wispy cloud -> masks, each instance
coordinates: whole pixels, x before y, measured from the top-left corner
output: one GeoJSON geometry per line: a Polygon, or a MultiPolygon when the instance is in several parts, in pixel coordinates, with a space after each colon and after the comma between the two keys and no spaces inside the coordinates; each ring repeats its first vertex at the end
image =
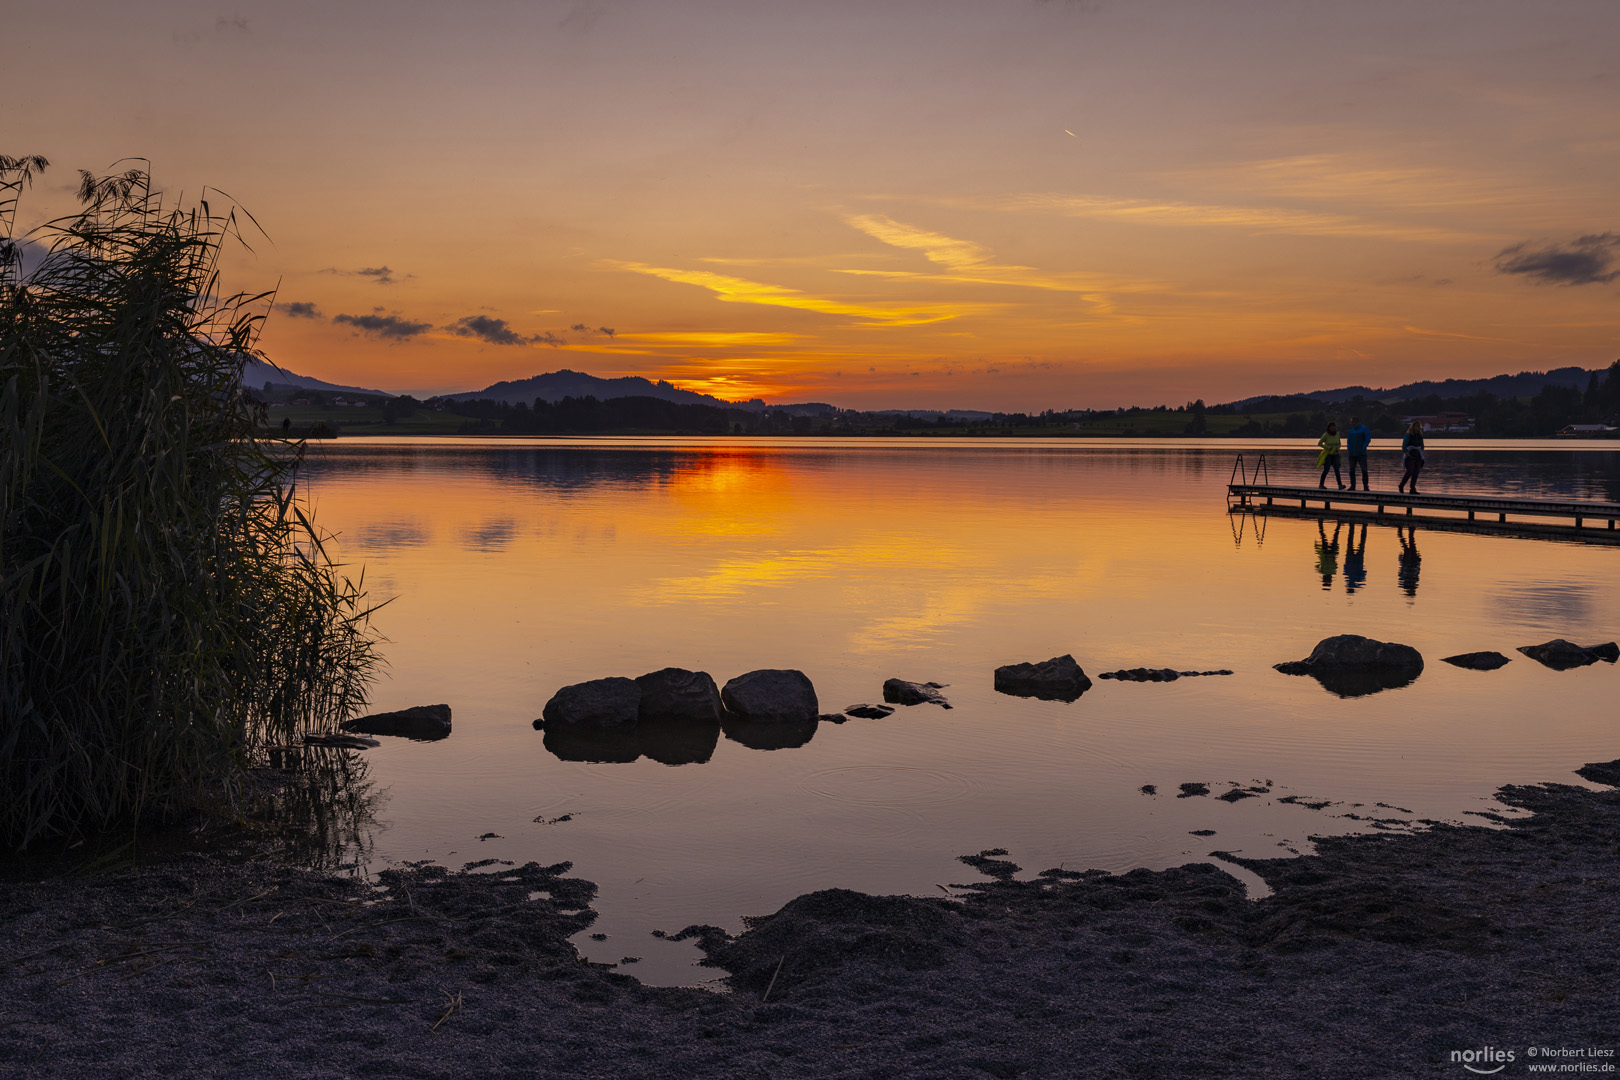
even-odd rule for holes
{"type": "Polygon", "coordinates": [[[754,347],[764,345],[789,344],[802,338],[800,334],[781,332],[748,332],[697,331],[693,332],[651,332],[620,335],[626,340],[649,343],[655,345],[716,347],[754,347]]]}
{"type": "Polygon", "coordinates": [[[1162,226],[1235,228],[1251,232],[1356,238],[1376,238],[1426,242],[1450,242],[1474,238],[1474,234],[1427,225],[1416,226],[1373,221],[1350,215],[1275,207],[1240,206],[1050,194],[1033,194],[1015,198],[1011,208],[1062,213],[1067,216],[1120,221],[1162,226]]]}
{"type": "Polygon", "coordinates": [[[321,314],[315,302],[293,301],[279,303],[278,307],[290,317],[295,318],[307,318],[312,319],[321,317],[321,314]]]}
{"type": "Polygon", "coordinates": [[[943,269],[943,273],[862,269],[843,269],[838,272],[854,275],[938,282],[987,284],[1076,293],[1105,313],[1114,311],[1114,306],[1104,293],[1111,291],[1139,291],[1158,288],[1150,283],[1131,282],[1115,276],[1084,273],[1051,273],[1027,266],[995,263],[993,252],[981,245],[895,221],[885,215],[846,215],[845,223],[890,246],[922,252],[925,258],[943,269]]]}
{"type": "Polygon", "coordinates": [[[1550,244],[1538,249],[1531,249],[1527,243],[1514,245],[1498,253],[1495,263],[1498,273],[1526,276],[1540,283],[1568,285],[1605,284],[1620,277],[1620,267],[1616,266],[1620,242],[1620,233],[1582,235],[1567,245],[1550,244]]]}
{"type": "Polygon", "coordinates": [[[1524,201],[1526,191],[1495,176],[1433,166],[1416,166],[1369,160],[1349,154],[1315,154],[1239,162],[1171,175],[1207,186],[1211,184],[1231,190],[1267,194],[1288,199],[1305,199],[1352,205],[1375,205],[1413,210],[1435,210],[1504,205],[1524,201]]]}
{"type": "Polygon", "coordinates": [[[617,268],[708,289],[721,301],[776,306],[855,318],[876,326],[901,327],[928,324],[989,310],[992,305],[952,303],[912,304],[895,304],[876,302],[852,302],[709,272],[672,269],[631,262],[612,262],[617,268]]]}
{"type": "MultiPolygon", "coordinates": [[[[402,279],[395,271],[386,265],[351,270],[332,267],[326,268],[322,273],[346,276],[355,276],[367,278],[378,284],[385,285],[391,285],[402,279]]],[[[407,274],[402,278],[409,278],[415,275],[407,274]]]]}
{"type": "Polygon", "coordinates": [[[333,323],[353,326],[359,331],[393,341],[407,340],[422,335],[432,328],[430,323],[410,321],[395,315],[373,313],[364,315],[337,314],[332,319],[333,323]]]}

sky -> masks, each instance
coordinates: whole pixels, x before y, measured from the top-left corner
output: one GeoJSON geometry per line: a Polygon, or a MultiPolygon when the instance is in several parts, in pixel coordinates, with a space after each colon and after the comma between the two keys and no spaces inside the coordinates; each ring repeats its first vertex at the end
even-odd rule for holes
{"type": "Polygon", "coordinates": [[[150,159],[156,184],[178,201],[226,191],[262,225],[267,238],[230,256],[230,285],[278,292],[260,344],[274,363],[332,382],[431,395],[567,368],[607,377],[637,374],[734,400],[825,401],[853,408],[1058,409],[1168,403],[1611,363],[1620,343],[1620,5],[1610,0],[816,0],[512,0],[211,3],[201,0],[56,0],[7,12],[8,106],[0,114],[0,153],[50,158],[19,216],[28,225],[71,210],[77,169],[103,171],[125,156],[150,159]]]}

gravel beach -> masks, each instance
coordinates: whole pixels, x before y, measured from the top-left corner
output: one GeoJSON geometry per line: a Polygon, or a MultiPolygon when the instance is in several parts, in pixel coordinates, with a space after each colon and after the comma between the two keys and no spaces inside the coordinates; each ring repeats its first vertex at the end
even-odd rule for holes
{"type": "Polygon", "coordinates": [[[53,1077],[1002,1077],[1356,1077],[1469,1076],[1453,1053],[1488,1048],[1515,1053],[1500,1076],[1524,1075],[1529,1047],[1620,1050],[1615,977],[1620,958],[1620,761],[1581,770],[1603,790],[1556,784],[1503,788],[1498,798],[1533,815],[1494,826],[1440,826],[1415,835],[1322,838],[1310,857],[1241,862],[1267,880],[1275,895],[1250,902],[1239,883],[1210,863],[1123,874],[1050,870],[1026,882],[997,851],[963,859],[983,874],[961,898],[875,897],[836,889],[802,895],[734,938],[715,928],[686,929],[729,975],[730,992],[646,987],[621,972],[581,962],[567,938],[590,925],[595,887],[558,866],[406,867],[383,874],[379,885],[259,863],[191,855],[104,874],[0,885],[0,1076],[53,1077]]]}

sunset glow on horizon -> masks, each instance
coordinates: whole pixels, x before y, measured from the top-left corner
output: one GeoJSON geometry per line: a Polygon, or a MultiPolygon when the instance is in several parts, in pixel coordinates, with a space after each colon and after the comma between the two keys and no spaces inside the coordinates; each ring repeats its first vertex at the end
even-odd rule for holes
{"type": "Polygon", "coordinates": [[[16,11],[8,21],[15,84],[0,151],[52,160],[23,203],[23,226],[70,211],[77,168],[101,171],[130,154],[150,159],[158,187],[191,201],[205,184],[231,193],[271,238],[231,258],[231,287],[280,290],[261,345],[276,364],[331,382],[429,396],[567,368],[605,377],[640,375],[729,399],[818,400],[853,408],[1104,408],[1608,364],[1620,355],[1620,60],[1620,8],[1594,0],[1331,4],[1086,0],[798,5],[612,0],[460,4],[159,1],[132,6],[85,0],[16,11]]]}

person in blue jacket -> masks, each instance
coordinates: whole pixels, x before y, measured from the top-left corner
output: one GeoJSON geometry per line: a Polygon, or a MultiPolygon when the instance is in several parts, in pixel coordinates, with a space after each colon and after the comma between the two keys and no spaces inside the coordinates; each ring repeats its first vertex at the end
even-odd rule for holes
{"type": "Polygon", "coordinates": [[[1360,421],[1359,417],[1351,417],[1351,425],[1345,433],[1346,446],[1349,468],[1350,489],[1354,491],[1358,465],[1361,473],[1363,491],[1370,490],[1367,467],[1368,451],[1372,433],[1368,427],[1360,421]]]}

